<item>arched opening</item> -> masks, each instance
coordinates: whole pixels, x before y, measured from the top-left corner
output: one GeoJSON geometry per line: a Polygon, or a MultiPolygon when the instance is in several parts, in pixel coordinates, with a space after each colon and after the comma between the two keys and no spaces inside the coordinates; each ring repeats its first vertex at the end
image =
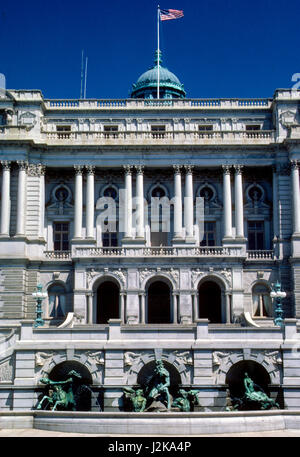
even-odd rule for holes
{"type": "Polygon", "coordinates": [[[97,311],[96,322],[99,324],[107,324],[109,319],[116,319],[120,318],[120,308],[119,304],[120,290],[118,285],[112,281],[108,280],[99,285],[97,292],[97,311]]]}
{"type": "Polygon", "coordinates": [[[245,391],[244,382],[245,373],[248,373],[249,377],[253,380],[255,384],[262,388],[267,395],[269,395],[269,391],[270,377],[267,371],[263,366],[258,363],[254,361],[248,360],[243,360],[233,365],[228,372],[226,378],[226,383],[228,386],[230,391],[231,397],[235,397],[240,398],[244,395],[245,391]]]}
{"type": "Polygon", "coordinates": [[[151,324],[157,324],[172,323],[171,297],[171,291],[169,285],[163,281],[157,280],[149,285],[147,292],[147,322],[151,324]]]}
{"type": "MultiPolygon", "coordinates": [[[[140,371],[137,378],[137,382],[144,390],[149,384],[151,379],[155,373],[156,361],[151,361],[143,366],[140,371]]],[[[170,363],[164,360],[163,359],[163,364],[165,369],[169,372],[170,378],[170,384],[169,391],[171,395],[175,395],[178,389],[181,384],[181,378],[179,373],[175,367],[170,363]]]]}
{"type": "MultiPolygon", "coordinates": [[[[49,379],[52,381],[65,381],[70,377],[69,373],[73,370],[81,376],[81,378],[73,377],[72,390],[76,404],[76,411],[90,411],[92,402],[92,391],[89,386],[92,385],[92,377],[88,369],[84,365],[76,361],[72,360],[60,363],[55,366],[49,374],[49,379]]],[[[66,392],[70,388],[70,384],[66,384],[66,392]]],[[[67,405],[67,409],[72,409],[68,407],[67,405]]]]}
{"type": "Polygon", "coordinates": [[[198,289],[199,297],[199,318],[204,318],[208,319],[212,323],[222,323],[222,299],[221,288],[216,282],[212,281],[206,281],[199,285],[198,289]]]}

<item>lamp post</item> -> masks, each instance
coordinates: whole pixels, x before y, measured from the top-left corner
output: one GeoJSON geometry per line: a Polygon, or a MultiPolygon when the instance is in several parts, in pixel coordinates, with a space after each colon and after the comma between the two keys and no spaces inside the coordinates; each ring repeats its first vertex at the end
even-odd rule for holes
{"type": "Polygon", "coordinates": [[[286,297],[286,293],[282,291],[281,290],[281,284],[277,279],[277,281],[274,285],[270,295],[272,299],[275,299],[275,314],[274,321],[275,325],[283,326],[283,315],[284,313],[282,307],[281,299],[286,297]]]}
{"type": "Polygon", "coordinates": [[[32,293],[32,295],[37,302],[36,307],[36,318],[34,323],[34,327],[44,326],[44,321],[42,317],[42,302],[45,298],[49,297],[48,296],[47,292],[42,292],[42,285],[38,283],[37,288],[37,292],[32,293]]]}

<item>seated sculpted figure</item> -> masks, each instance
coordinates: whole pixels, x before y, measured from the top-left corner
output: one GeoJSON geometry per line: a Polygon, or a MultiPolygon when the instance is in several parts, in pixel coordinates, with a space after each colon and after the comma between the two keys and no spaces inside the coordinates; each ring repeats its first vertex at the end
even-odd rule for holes
{"type": "Polygon", "coordinates": [[[143,389],[139,388],[135,389],[129,387],[125,387],[127,388],[124,388],[124,394],[126,399],[130,401],[131,405],[132,408],[134,412],[142,412],[145,410],[146,404],[146,399],[144,396],[143,389]]]}
{"type": "Polygon", "coordinates": [[[191,408],[196,402],[199,406],[198,391],[196,390],[191,390],[187,391],[183,389],[179,389],[179,395],[174,401],[171,407],[175,407],[180,409],[181,411],[186,412],[190,412],[192,408],[191,408]]]}
{"type": "Polygon", "coordinates": [[[257,402],[261,404],[261,409],[268,409],[271,407],[279,407],[279,406],[274,400],[267,396],[267,395],[260,386],[256,385],[253,381],[248,375],[248,373],[245,373],[244,381],[245,393],[244,397],[246,401],[252,401],[257,402]]]}

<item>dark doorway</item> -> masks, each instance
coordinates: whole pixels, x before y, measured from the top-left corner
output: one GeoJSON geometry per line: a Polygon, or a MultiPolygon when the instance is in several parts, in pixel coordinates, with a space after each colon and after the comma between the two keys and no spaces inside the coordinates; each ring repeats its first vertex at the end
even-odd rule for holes
{"type": "Polygon", "coordinates": [[[168,285],[162,281],[156,281],[149,286],[148,291],[148,315],[147,322],[152,324],[156,324],[171,323],[171,298],[170,289],[168,285]]]}
{"type": "Polygon", "coordinates": [[[219,286],[215,282],[211,281],[205,281],[199,288],[199,318],[204,318],[208,319],[212,323],[222,323],[221,297],[221,290],[219,286]]]}
{"type": "Polygon", "coordinates": [[[110,281],[106,281],[99,286],[97,292],[97,320],[96,320],[98,324],[107,324],[109,319],[117,319],[120,317],[119,304],[119,287],[114,282],[110,281]]]}

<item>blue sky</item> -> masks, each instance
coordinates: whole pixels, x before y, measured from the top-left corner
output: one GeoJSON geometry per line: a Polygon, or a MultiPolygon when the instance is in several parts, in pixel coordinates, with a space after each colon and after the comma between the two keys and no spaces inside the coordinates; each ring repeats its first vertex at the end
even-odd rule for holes
{"type": "MultiPolygon", "coordinates": [[[[6,75],[7,89],[40,89],[45,98],[80,98],[81,53],[83,49],[88,58],[87,98],[126,98],[138,76],[152,66],[156,44],[156,28],[157,0],[119,0],[107,1],[83,0],[79,2],[67,0],[50,0],[46,1],[29,0],[0,3],[0,72],[6,75]]],[[[184,18],[161,23],[161,46],[163,54],[163,65],[176,74],[184,85],[189,98],[238,97],[272,97],[276,88],[292,87],[292,74],[300,72],[299,45],[300,0],[206,0],[160,0],[161,8],[183,9],[184,18]]]]}

